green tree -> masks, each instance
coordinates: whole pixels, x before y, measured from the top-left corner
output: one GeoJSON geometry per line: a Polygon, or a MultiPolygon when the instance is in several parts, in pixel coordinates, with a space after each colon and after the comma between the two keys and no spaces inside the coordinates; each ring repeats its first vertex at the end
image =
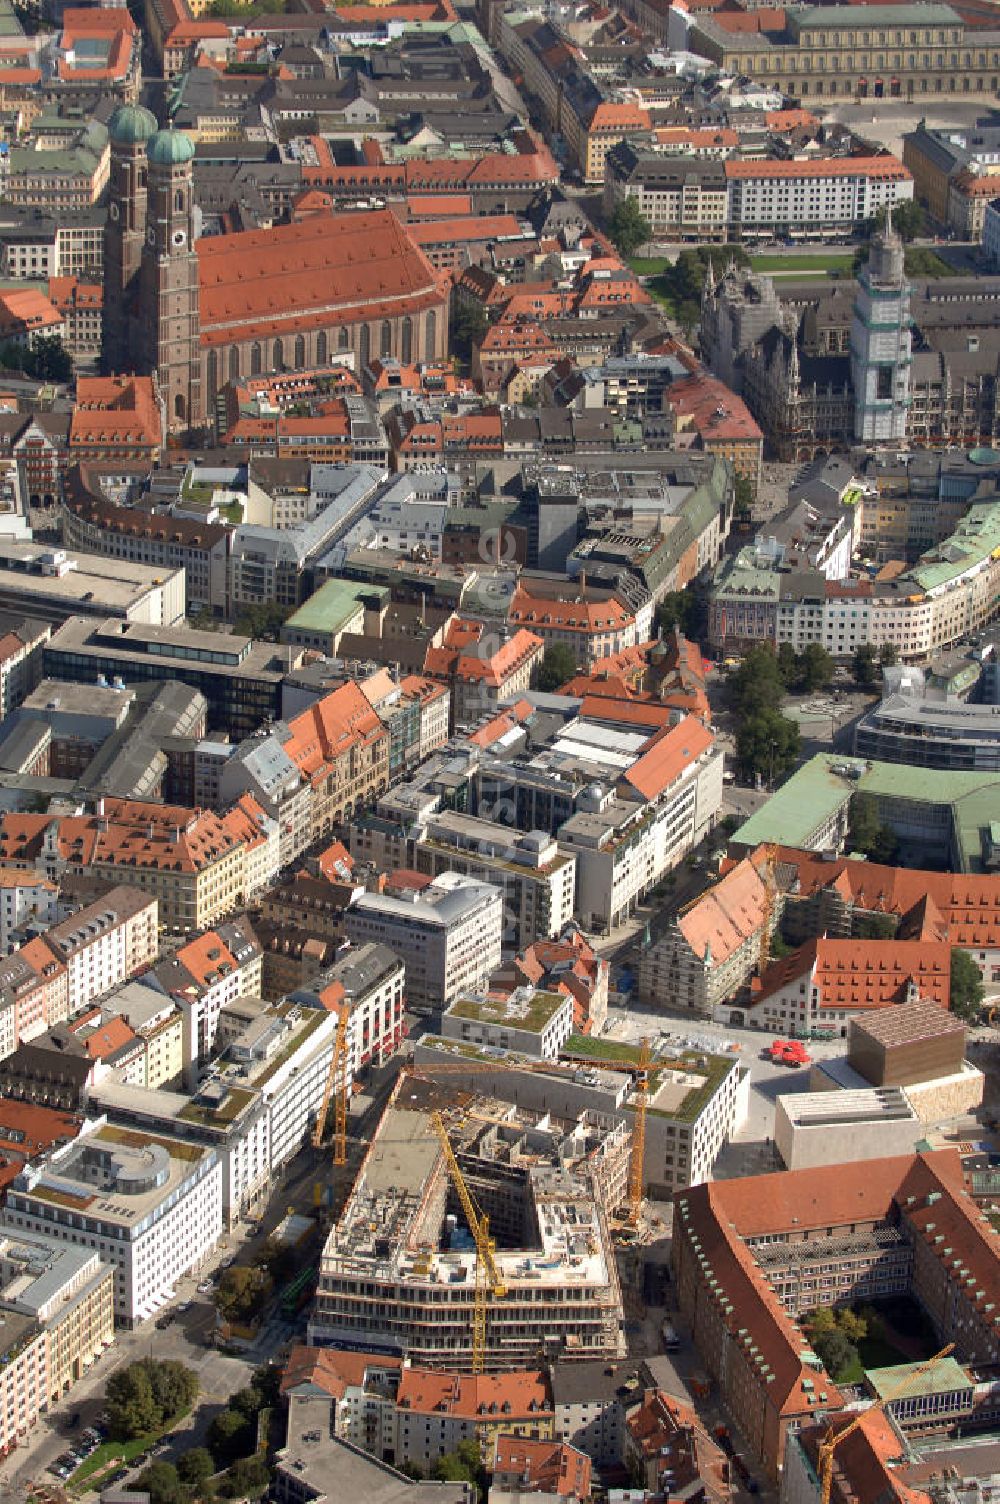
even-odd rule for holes
{"type": "MultiPolygon", "coordinates": [[[[920,237],[924,232],[926,224],[926,215],[921,205],[915,201],[902,201],[892,206],[892,226],[903,241],[908,242],[920,237]]],[[[881,230],[886,222],[886,211],[884,207],[878,210],[875,216],[875,226],[881,230]]]]}
{"type": "Polygon", "coordinates": [[[853,936],[858,939],[881,940],[893,938],[896,934],[897,922],[893,915],[883,914],[862,914],[854,920],[852,928],[853,936]]]}
{"type": "Polygon", "coordinates": [[[473,346],[480,343],[488,328],[489,322],[485,309],[479,304],[464,301],[456,310],[452,323],[452,346],[463,359],[470,359],[473,346]]]}
{"type": "Polygon", "coordinates": [[[105,1391],[105,1406],[111,1436],[117,1440],[129,1440],[148,1434],[156,1428],[162,1413],[154,1397],[150,1376],[145,1363],[139,1361],[113,1373],[107,1379],[105,1391]]]}
{"type": "Polygon", "coordinates": [[[969,953],[960,947],[954,947],[951,953],[950,976],[950,1007],[952,1012],[967,1022],[976,1022],[979,1018],[984,995],[984,987],[982,977],[978,967],[969,953]]]}
{"type": "Polygon", "coordinates": [[[738,728],[736,739],[737,758],[745,772],[750,775],[759,775],[772,783],[792,770],[799,756],[801,739],[798,724],[782,716],[776,709],[765,707],[747,716],[738,728]]]}
{"type": "Polygon", "coordinates": [[[617,205],[608,222],[608,232],[619,253],[625,257],[634,256],[642,246],[647,244],[652,238],[652,227],[641,211],[637,199],[630,196],[626,198],[617,205]]]}
{"type": "Polygon", "coordinates": [[[241,606],[235,619],[235,629],[238,634],[255,638],[267,636],[276,638],[281,627],[292,613],[294,608],[276,603],[241,606]]]}
{"type": "Polygon", "coordinates": [[[852,670],[855,681],[862,690],[869,690],[875,687],[878,679],[877,661],[874,649],[871,644],[865,643],[858,648],[853,659],[852,670]]]}
{"type": "Polygon", "coordinates": [[[657,608],[657,624],[661,632],[665,635],[676,629],[687,635],[693,597],[688,591],[682,590],[667,593],[662,597],[657,608]]]}
{"type": "Polygon", "coordinates": [[[769,709],[777,711],[780,706],[785,688],[776,656],[768,647],[762,645],[751,648],[744,657],[741,664],[727,676],[727,683],[734,706],[739,713],[747,714],[769,709]]]}
{"type": "Polygon", "coordinates": [[[840,1329],[821,1334],[813,1340],[813,1347],[833,1380],[838,1381],[860,1362],[858,1350],[840,1329]]]}
{"type": "Polygon", "coordinates": [[[807,693],[827,688],[833,681],[835,666],[832,656],[819,643],[810,642],[799,657],[799,684],[807,693]]]}
{"type": "Polygon", "coordinates": [[[700,305],[692,299],[684,299],[678,306],[676,315],[677,321],[685,338],[689,341],[698,328],[700,319],[700,305]]]}
{"type": "Polygon", "coordinates": [[[478,1443],[472,1440],[464,1440],[459,1443],[455,1451],[438,1459],[432,1467],[431,1476],[435,1481],[452,1482],[461,1482],[465,1481],[478,1484],[481,1489],[486,1481],[478,1443]]]}
{"type": "Polygon", "coordinates": [[[566,644],[554,643],[546,649],[538,674],[538,688],[543,691],[555,691],[577,674],[577,663],[571,648],[566,644]]]}
{"type": "Polygon", "coordinates": [[[273,1363],[256,1368],[251,1378],[252,1388],[261,1394],[262,1406],[275,1406],[279,1402],[281,1390],[282,1369],[280,1365],[273,1363]]]}
{"type": "Polygon", "coordinates": [[[232,1395],[229,1401],[229,1407],[245,1417],[248,1421],[255,1420],[259,1412],[264,1406],[263,1394],[256,1388],[251,1386],[243,1388],[232,1395]]]}
{"type": "Polygon", "coordinates": [[[38,337],[30,352],[33,375],[40,380],[64,383],[70,381],[73,375],[72,359],[64,347],[61,338],[57,335],[38,337]]]}
{"type": "Polygon", "coordinates": [[[808,1333],[812,1339],[824,1333],[830,1333],[836,1329],[836,1318],[831,1307],[821,1307],[807,1313],[804,1324],[808,1333]]]}
{"type": "Polygon", "coordinates": [[[777,654],[777,664],[782,681],[787,689],[797,682],[799,671],[799,658],[791,644],[787,641],[780,643],[777,654]]]}
{"type": "Polygon", "coordinates": [[[224,1319],[232,1322],[243,1323],[251,1321],[266,1303],[273,1289],[273,1283],[266,1269],[258,1267],[233,1266],[224,1271],[215,1294],[215,1302],[224,1319]]]}
{"type": "Polygon", "coordinates": [[[874,851],[880,828],[876,801],[870,794],[855,793],[850,801],[848,838],[851,848],[855,851],[867,855],[874,851]]]}
{"type": "Polygon", "coordinates": [[[145,1468],[138,1480],[138,1487],[148,1493],[150,1504],[187,1504],[188,1494],[178,1474],[178,1469],[168,1462],[156,1461],[145,1468]]]}
{"type": "Polygon", "coordinates": [[[844,1334],[853,1345],[857,1346],[866,1336],[868,1331],[867,1322],[862,1314],[855,1313],[850,1307],[843,1307],[836,1313],[837,1329],[844,1334]]]}
{"type": "Polygon", "coordinates": [[[237,1458],[230,1467],[220,1489],[225,1496],[235,1498],[249,1497],[254,1498],[259,1497],[267,1487],[270,1480],[270,1470],[265,1459],[259,1455],[237,1458]]]}
{"type": "Polygon", "coordinates": [[[176,1465],[179,1478],[186,1485],[197,1492],[206,1481],[215,1473],[216,1469],[211,1453],[204,1447],[196,1447],[182,1454],[176,1465]]]}
{"type": "Polygon", "coordinates": [[[158,1425],[164,1425],[187,1410],[193,1404],[198,1392],[198,1380],[194,1372],[177,1360],[158,1360],[141,1360],[146,1364],[154,1398],[160,1410],[158,1425]]]}
{"type": "Polygon", "coordinates": [[[883,823],[879,827],[878,834],[870,856],[873,861],[882,865],[891,866],[896,864],[899,852],[899,841],[891,827],[883,823]]]}
{"type": "Polygon", "coordinates": [[[734,480],[734,515],[740,519],[747,519],[751,517],[754,498],[754,489],[749,477],[741,473],[736,473],[734,480]]]}
{"type": "Polygon", "coordinates": [[[882,668],[895,665],[898,661],[898,653],[894,643],[888,642],[883,644],[879,651],[879,662],[882,668]]]}
{"type": "Polygon", "coordinates": [[[254,1449],[256,1438],[256,1426],[240,1412],[228,1407],[219,1413],[211,1422],[207,1436],[208,1448],[218,1468],[227,1466],[238,1457],[246,1455],[254,1449]]]}

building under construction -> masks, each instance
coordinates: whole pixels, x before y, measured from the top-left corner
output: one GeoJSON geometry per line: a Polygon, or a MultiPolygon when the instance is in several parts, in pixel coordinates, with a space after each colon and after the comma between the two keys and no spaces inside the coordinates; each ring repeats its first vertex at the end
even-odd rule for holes
{"type": "Polygon", "coordinates": [[[621,1298],[608,1212],[622,1203],[627,1190],[630,1136],[626,1125],[590,1111],[568,1121],[403,1075],[394,1090],[343,1211],[324,1248],[309,1342],[402,1353],[421,1364],[464,1368],[472,1363],[478,1280],[487,1281],[482,1366],[488,1370],[514,1368],[548,1357],[615,1358],[624,1355],[621,1298]],[[470,1200],[489,1222],[488,1276],[465,1210],[470,1200]]]}

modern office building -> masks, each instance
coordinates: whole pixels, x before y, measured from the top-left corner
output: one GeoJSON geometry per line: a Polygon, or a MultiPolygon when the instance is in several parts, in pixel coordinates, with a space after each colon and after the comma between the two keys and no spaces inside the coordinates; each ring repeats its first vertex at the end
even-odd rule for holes
{"type": "Polygon", "coordinates": [[[217,1243],[222,1231],[222,1175],[218,1156],[208,1148],[118,1128],[101,1118],[91,1121],[78,1138],[24,1167],[9,1189],[1,1224],[13,1237],[22,1232],[45,1235],[93,1252],[114,1271],[114,1312],[116,1325],[132,1327],[149,1318],[169,1297],[178,1278],[196,1268],[217,1243]]]}
{"type": "Polygon", "coordinates": [[[463,993],[480,991],[502,958],[503,897],[500,889],[450,871],[437,876],[427,887],[396,896],[380,893],[363,893],[347,911],[343,920],[348,937],[355,945],[378,940],[401,957],[406,965],[407,1005],[421,1012],[444,1008],[463,993]]]}

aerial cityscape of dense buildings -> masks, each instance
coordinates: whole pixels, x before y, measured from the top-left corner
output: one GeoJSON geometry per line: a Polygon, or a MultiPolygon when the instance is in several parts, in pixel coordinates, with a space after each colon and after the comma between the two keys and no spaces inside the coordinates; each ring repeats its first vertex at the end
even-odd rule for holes
{"type": "Polygon", "coordinates": [[[869,1504],[983,1504],[1000,1495],[1000,110],[1000,12],[993,0],[763,6],[744,0],[137,0],[131,6],[0,1],[0,1473],[1,1504],[315,1504],[357,1497],[384,1504],[869,1504]]]}

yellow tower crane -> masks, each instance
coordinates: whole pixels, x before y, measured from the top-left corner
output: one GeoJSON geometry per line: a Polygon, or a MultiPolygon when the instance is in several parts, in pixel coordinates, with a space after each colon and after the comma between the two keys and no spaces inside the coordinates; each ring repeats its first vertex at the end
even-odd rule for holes
{"type": "Polygon", "coordinates": [[[476,1247],[471,1368],[472,1374],[482,1374],[485,1366],[488,1300],[505,1298],[507,1291],[495,1259],[495,1244],[489,1234],[489,1219],[477,1205],[466,1183],[450,1140],[443,1116],[437,1111],[432,1114],[432,1122],[442,1146],[450,1178],[461,1203],[468,1226],[476,1247]]]}
{"type": "Polygon", "coordinates": [[[636,1070],[635,1111],[632,1133],[628,1183],[627,1220],[629,1226],[636,1229],[639,1225],[643,1196],[646,1118],[649,1094],[649,1071],[651,1060],[650,1040],[646,1036],[641,1043],[640,1056],[636,1070]]]}
{"type": "Polygon", "coordinates": [[[831,1425],[819,1446],[818,1455],[818,1472],[820,1484],[820,1504],[830,1504],[833,1479],[834,1453],[841,1443],[856,1431],[873,1411],[883,1411],[896,1400],[903,1397],[913,1389],[924,1375],[952,1353],[955,1344],[949,1344],[938,1353],[915,1367],[873,1405],[859,1414],[843,1430],[835,1431],[831,1425]]]}
{"type": "Polygon", "coordinates": [[[758,975],[762,975],[767,966],[770,955],[772,930],[777,889],[776,876],[777,846],[769,843],[764,850],[764,866],[763,879],[765,890],[761,935],[757,969],[758,975]]]}
{"type": "Polygon", "coordinates": [[[333,1162],[337,1167],[347,1164],[347,1111],[349,1084],[349,1075],[347,1057],[347,1031],[349,1010],[346,1001],[340,1006],[333,1051],[322,1100],[313,1131],[312,1144],[317,1149],[322,1143],[331,1096],[335,1102],[334,1151],[333,1162]]]}

